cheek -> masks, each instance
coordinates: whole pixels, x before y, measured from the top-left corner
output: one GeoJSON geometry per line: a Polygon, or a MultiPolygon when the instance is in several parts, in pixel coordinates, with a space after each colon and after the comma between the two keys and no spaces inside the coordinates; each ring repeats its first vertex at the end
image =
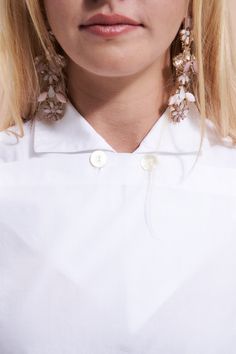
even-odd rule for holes
{"type": "Polygon", "coordinates": [[[151,0],[152,5],[153,6],[149,7],[150,11],[148,11],[149,19],[148,17],[147,22],[150,27],[151,33],[158,45],[164,49],[168,48],[175,37],[180,27],[186,13],[187,0],[151,0]]]}
{"type": "Polygon", "coordinates": [[[51,0],[44,0],[44,5],[46,12],[49,24],[53,31],[56,37],[63,38],[67,35],[71,28],[73,28],[79,24],[79,17],[81,10],[81,0],[57,0],[55,7],[55,2],[51,0]]]}

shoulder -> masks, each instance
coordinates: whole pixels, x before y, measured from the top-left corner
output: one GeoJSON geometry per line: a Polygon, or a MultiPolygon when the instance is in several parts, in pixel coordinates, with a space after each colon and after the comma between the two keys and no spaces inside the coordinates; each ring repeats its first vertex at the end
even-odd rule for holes
{"type": "Polygon", "coordinates": [[[23,123],[24,136],[22,138],[16,135],[19,134],[19,130],[18,126],[14,125],[5,130],[0,131],[0,164],[3,163],[12,162],[20,160],[29,157],[31,148],[32,132],[32,121],[28,121],[23,123]]]}
{"type": "Polygon", "coordinates": [[[187,189],[188,187],[196,193],[206,193],[212,195],[217,195],[226,198],[233,198],[235,203],[236,191],[236,147],[231,138],[228,136],[224,138],[220,137],[216,130],[210,121],[208,120],[205,139],[205,145],[201,151],[200,158],[194,169],[195,173],[190,173],[189,181],[185,184],[187,189]]]}
{"type": "Polygon", "coordinates": [[[222,167],[223,168],[236,169],[236,143],[233,143],[233,140],[228,136],[224,138],[219,136],[217,132],[215,127],[211,121],[207,119],[206,122],[207,129],[206,130],[206,136],[207,144],[203,156],[203,163],[218,168],[222,167]]]}

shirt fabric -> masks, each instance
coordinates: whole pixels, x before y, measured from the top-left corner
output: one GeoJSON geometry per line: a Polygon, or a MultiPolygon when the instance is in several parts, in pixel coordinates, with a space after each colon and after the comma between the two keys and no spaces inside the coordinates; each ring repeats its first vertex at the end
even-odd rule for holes
{"type": "Polygon", "coordinates": [[[236,354],[236,149],[228,146],[227,142],[219,138],[211,122],[207,119],[207,129],[201,154],[193,168],[200,142],[200,116],[194,103],[190,104],[189,117],[175,125],[168,118],[168,108],[155,123],[136,150],[131,153],[116,152],[69,101],[63,119],[57,122],[29,121],[24,123],[25,136],[17,142],[16,138],[5,131],[0,133],[0,354],[118,354],[122,353],[145,354],[236,354]]]}

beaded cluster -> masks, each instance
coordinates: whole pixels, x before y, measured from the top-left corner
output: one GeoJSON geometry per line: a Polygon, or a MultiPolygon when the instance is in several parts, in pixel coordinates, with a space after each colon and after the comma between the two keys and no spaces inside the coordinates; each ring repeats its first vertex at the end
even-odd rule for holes
{"type": "MultiPolygon", "coordinates": [[[[63,73],[63,68],[65,68],[67,63],[65,57],[59,54],[57,54],[52,61],[49,52],[47,52],[46,61],[44,55],[35,56],[34,61],[37,72],[39,76],[40,84],[42,91],[37,99],[37,119],[44,119],[52,121],[56,121],[63,118],[64,109],[67,102],[67,98],[65,94],[65,85],[63,80],[61,80],[63,73]]],[[[55,38],[51,30],[49,33],[52,39],[55,38]]]]}
{"type": "Polygon", "coordinates": [[[193,34],[190,25],[190,19],[188,19],[188,25],[183,29],[179,31],[181,41],[182,51],[177,55],[173,59],[173,65],[176,70],[177,88],[174,94],[169,99],[168,105],[170,109],[171,118],[175,123],[179,122],[184,119],[188,116],[189,108],[188,102],[195,102],[196,100],[194,95],[191,91],[191,86],[193,81],[193,77],[198,71],[197,65],[196,58],[192,51],[193,34]]]}

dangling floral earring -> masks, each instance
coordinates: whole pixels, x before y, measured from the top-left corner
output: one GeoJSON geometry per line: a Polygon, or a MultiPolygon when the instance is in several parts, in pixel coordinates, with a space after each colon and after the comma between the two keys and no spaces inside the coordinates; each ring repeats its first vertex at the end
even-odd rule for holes
{"type": "Polygon", "coordinates": [[[178,84],[177,88],[174,95],[172,95],[169,99],[168,105],[170,109],[170,117],[174,123],[179,122],[187,117],[189,111],[189,107],[188,102],[196,102],[195,96],[190,92],[193,78],[194,75],[198,72],[196,59],[192,51],[192,42],[194,41],[193,37],[192,28],[192,20],[190,17],[186,17],[184,23],[184,29],[179,31],[181,42],[182,48],[182,52],[173,58],[173,65],[176,69],[176,76],[178,84]]]}
{"type": "MultiPolygon", "coordinates": [[[[48,51],[45,59],[45,55],[41,55],[34,58],[35,67],[39,75],[40,83],[42,90],[37,100],[37,104],[38,103],[36,112],[37,114],[37,119],[41,120],[44,119],[52,121],[56,121],[63,118],[64,114],[65,105],[67,102],[66,93],[65,80],[62,80],[63,76],[62,70],[66,65],[66,61],[65,57],[59,54],[55,57],[54,55],[54,64],[48,51]]],[[[52,41],[56,41],[53,32],[49,29],[49,36],[52,41]]]]}

